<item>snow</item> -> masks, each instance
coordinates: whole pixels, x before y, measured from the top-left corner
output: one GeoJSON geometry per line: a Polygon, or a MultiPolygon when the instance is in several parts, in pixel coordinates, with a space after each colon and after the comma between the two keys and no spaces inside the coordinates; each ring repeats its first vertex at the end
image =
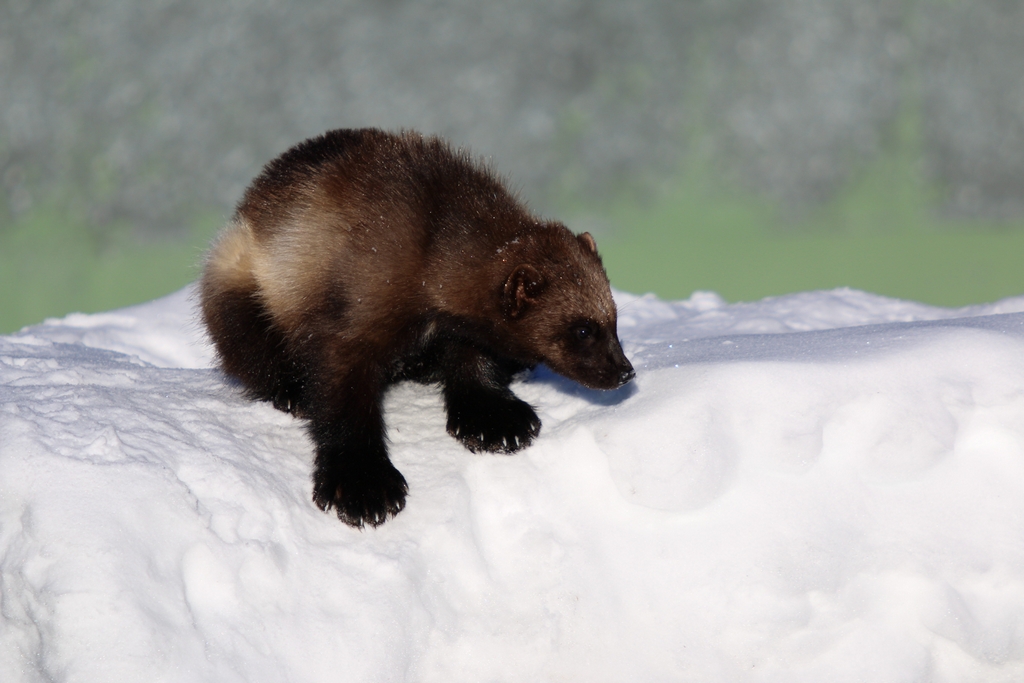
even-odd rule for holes
{"type": "Polygon", "coordinates": [[[841,289],[729,305],[710,292],[676,303],[618,293],[621,335],[639,376],[619,392],[593,393],[540,368],[513,388],[536,407],[545,424],[536,445],[514,456],[472,455],[447,435],[436,388],[402,384],[386,403],[393,459],[410,484],[408,507],[378,529],[353,530],[310,503],[311,449],[300,423],[264,404],[250,403],[216,370],[194,315],[191,289],[160,300],[109,314],[67,316],[0,338],[0,681],[532,681],[1024,681],[1024,297],[953,311],[841,289]]]}

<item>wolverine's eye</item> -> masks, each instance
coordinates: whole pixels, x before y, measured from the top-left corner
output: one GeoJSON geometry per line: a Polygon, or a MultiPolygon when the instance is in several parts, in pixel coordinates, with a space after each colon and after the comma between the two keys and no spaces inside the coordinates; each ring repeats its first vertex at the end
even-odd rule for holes
{"type": "Polygon", "coordinates": [[[587,341],[594,337],[596,331],[594,325],[589,322],[583,322],[585,323],[578,324],[573,327],[572,332],[574,338],[579,341],[587,341]]]}

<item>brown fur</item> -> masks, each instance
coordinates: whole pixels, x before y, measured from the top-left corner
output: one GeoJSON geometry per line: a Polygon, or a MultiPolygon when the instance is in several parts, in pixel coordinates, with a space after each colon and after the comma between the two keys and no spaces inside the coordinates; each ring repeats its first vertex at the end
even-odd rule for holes
{"type": "Polygon", "coordinates": [[[308,419],[317,452],[313,499],[323,509],[335,508],[340,519],[355,526],[380,524],[405,506],[406,482],[387,457],[380,401],[388,385],[402,379],[441,383],[448,413],[448,431],[471,450],[512,452],[529,444],[541,428],[535,412],[507,389],[513,373],[540,363],[591,388],[614,389],[634,375],[617,339],[615,307],[594,240],[589,234],[576,236],[559,223],[542,221],[529,214],[493,175],[437,138],[364,129],[332,131],[296,146],[266,166],[246,192],[233,217],[210,251],[201,284],[202,313],[225,372],[239,379],[252,396],[308,419]]]}

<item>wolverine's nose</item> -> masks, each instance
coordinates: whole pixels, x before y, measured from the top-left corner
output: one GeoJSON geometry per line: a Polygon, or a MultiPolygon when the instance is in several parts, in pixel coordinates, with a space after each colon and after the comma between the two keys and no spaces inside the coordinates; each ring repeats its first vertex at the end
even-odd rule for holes
{"type": "Polygon", "coordinates": [[[624,385],[630,381],[635,377],[635,372],[631,364],[626,360],[626,367],[621,370],[618,377],[620,385],[624,385]]]}

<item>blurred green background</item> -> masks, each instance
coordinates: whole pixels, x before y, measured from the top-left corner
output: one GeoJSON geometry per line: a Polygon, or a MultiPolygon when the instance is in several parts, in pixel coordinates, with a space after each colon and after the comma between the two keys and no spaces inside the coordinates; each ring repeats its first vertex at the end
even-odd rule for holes
{"type": "Polygon", "coordinates": [[[733,301],[843,285],[944,306],[959,306],[1024,293],[1019,267],[1024,245],[1024,3],[1015,0],[691,0],[566,0],[480,1],[327,0],[203,3],[196,0],[83,0],[79,2],[9,0],[0,14],[0,333],[73,311],[99,311],[156,298],[195,280],[204,249],[260,166],[295,142],[330,128],[369,125],[440,133],[489,160],[536,210],[596,234],[614,287],[682,299],[695,290],[712,290],[733,301]]]}

